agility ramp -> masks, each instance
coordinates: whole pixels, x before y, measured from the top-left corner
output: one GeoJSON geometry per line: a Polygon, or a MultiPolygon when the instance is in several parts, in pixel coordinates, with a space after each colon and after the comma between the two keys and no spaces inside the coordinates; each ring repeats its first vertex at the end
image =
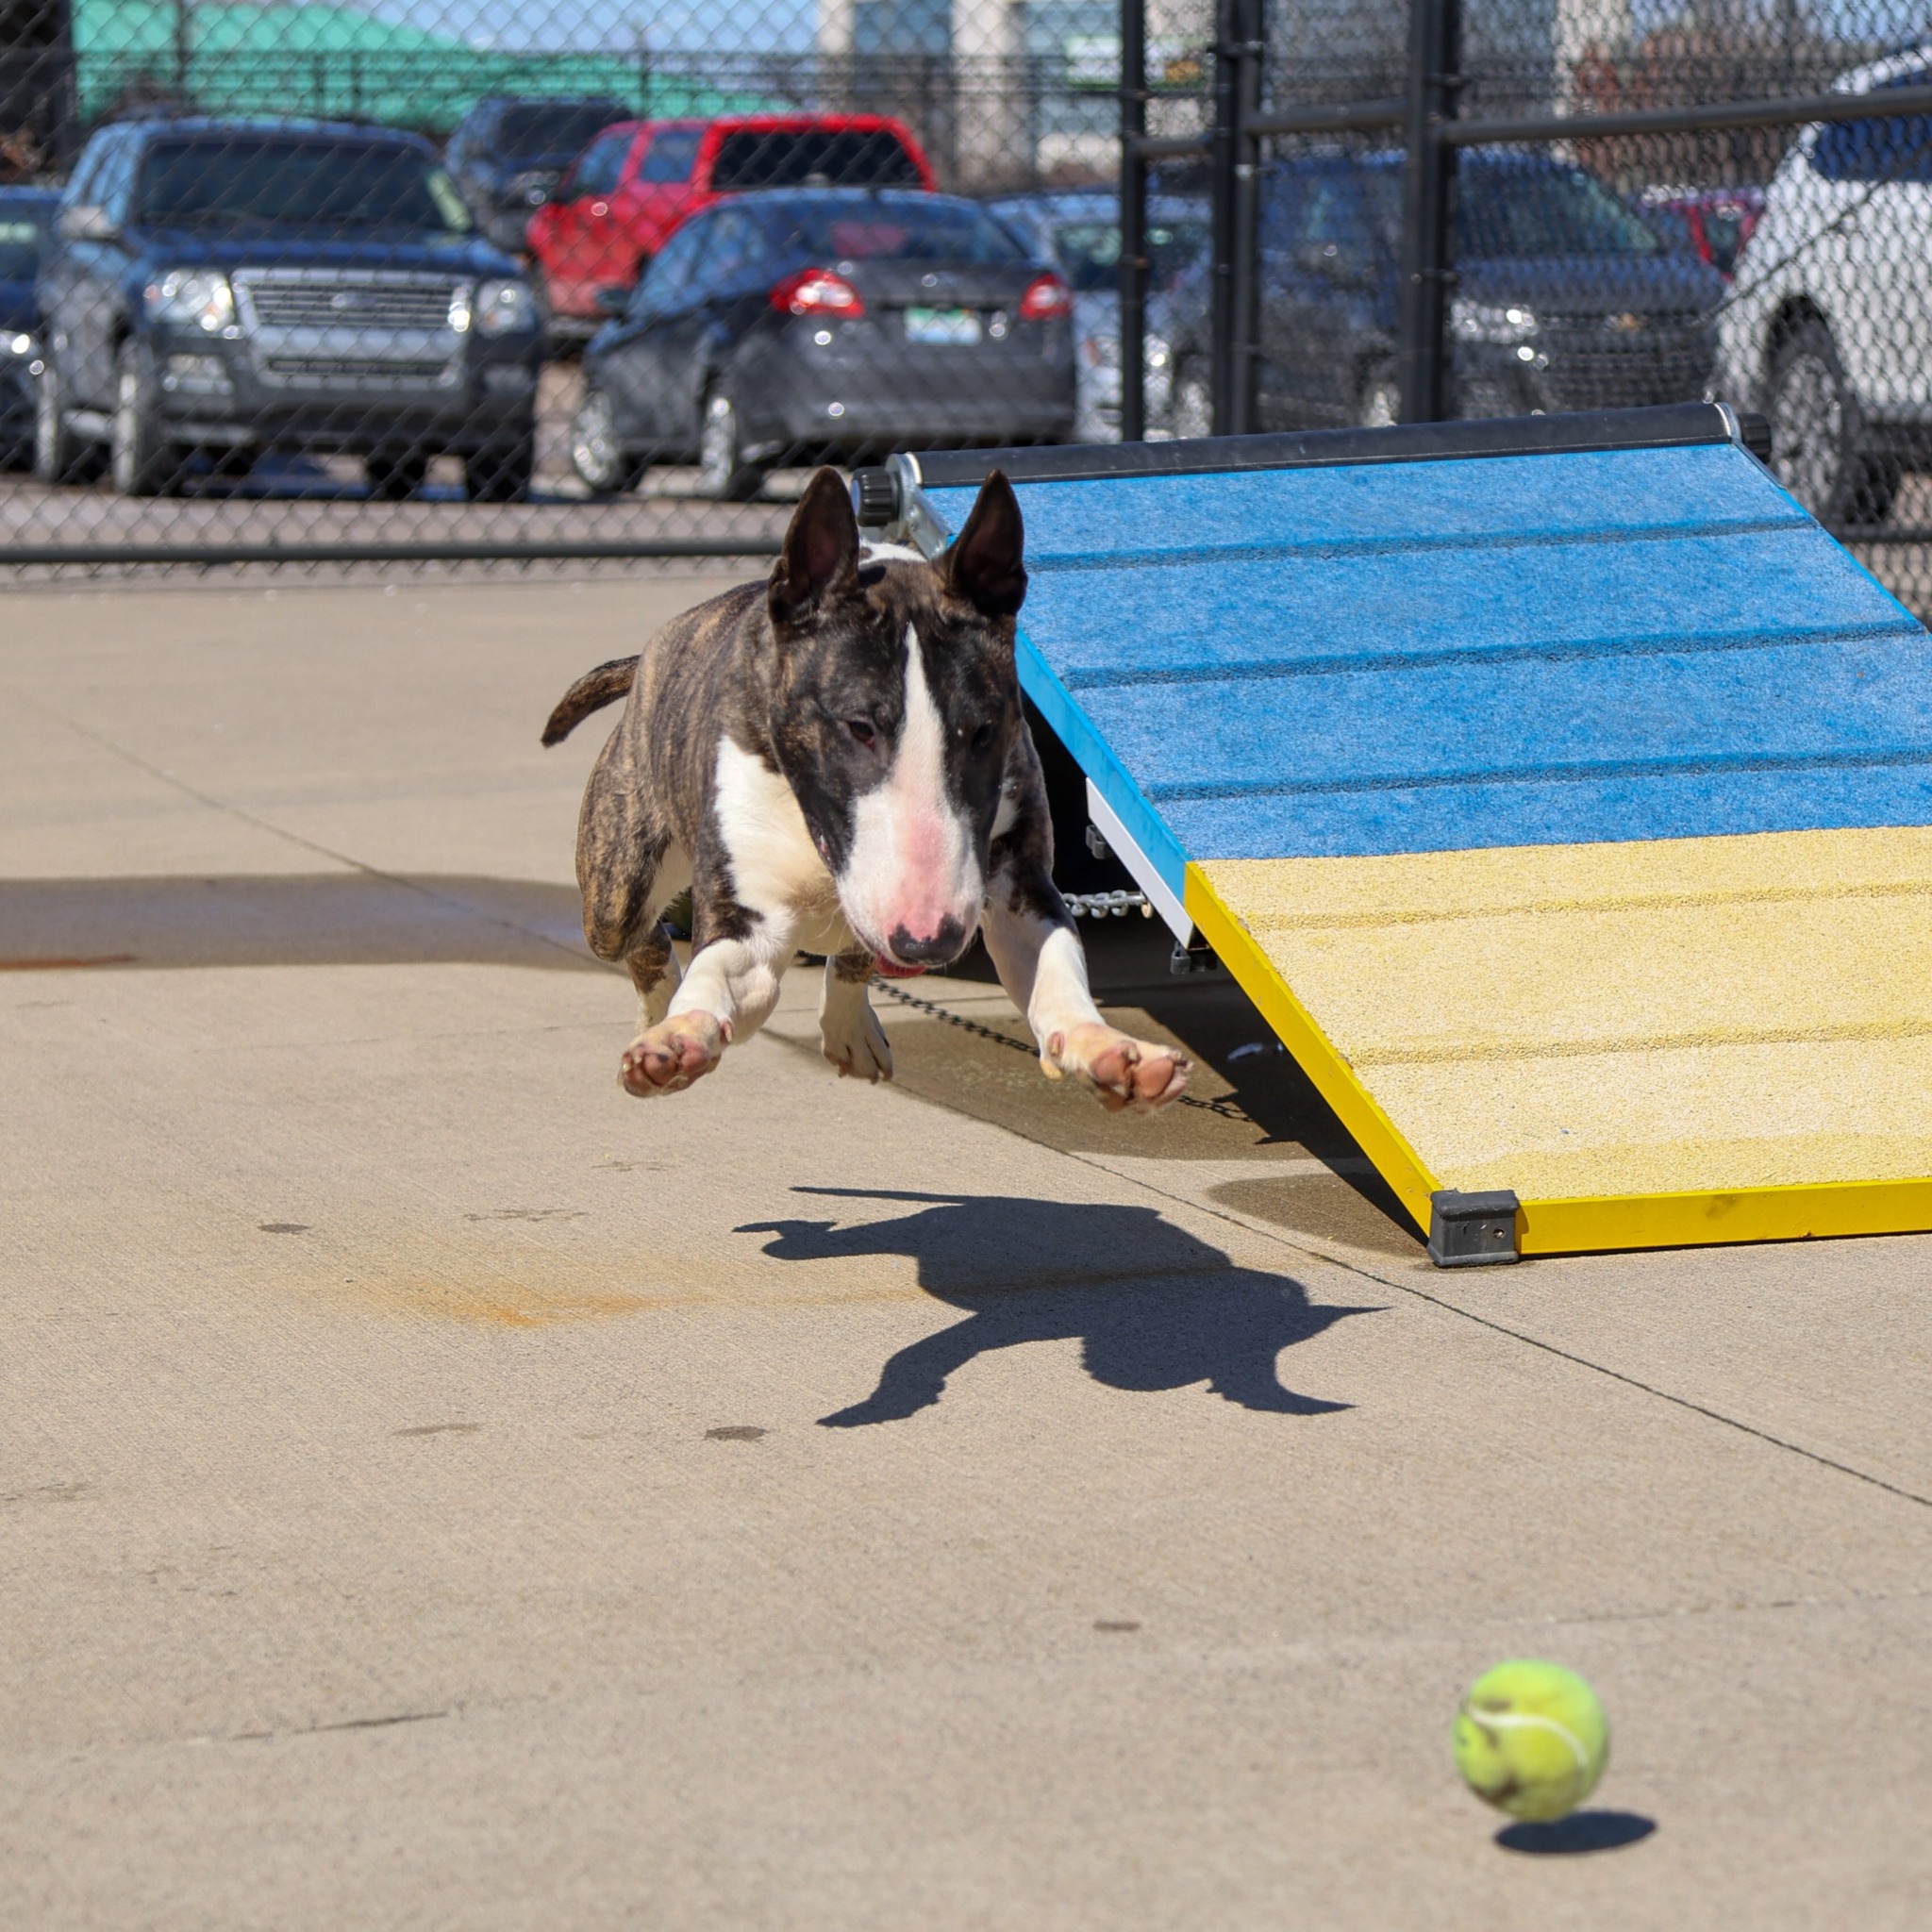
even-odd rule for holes
{"type": "MultiPolygon", "coordinates": [[[[1030,584],[1019,649],[1022,685],[1088,774],[1096,818],[1172,926],[1211,943],[1448,1264],[1546,1253],[1932,1228],[1932,640],[1773,479],[1721,405],[1670,409],[1101,449],[1003,452],[1025,512],[1030,584]]],[[[900,458],[858,479],[861,513],[934,551],[962,524],[991,458],[968,453],[900,458]]]]}

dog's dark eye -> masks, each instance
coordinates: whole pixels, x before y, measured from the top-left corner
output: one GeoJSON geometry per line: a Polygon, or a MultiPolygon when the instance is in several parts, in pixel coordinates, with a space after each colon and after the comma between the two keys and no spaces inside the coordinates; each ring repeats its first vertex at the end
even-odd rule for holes
{"type": "Polygon", "coordinates": [[[975,754],[982,754],[989,749],[993,740],[994,732],[992,724],[989,723],[982,723],[973,734],[971,741],[971,749],[975,754]]]}
{"type": "Polygon", "coordinates": [[[876,732],[873,722],[867,718],[860,717],[846,720],[847,727],[853,738],[861,745],[870,748],[875,744],[876,732]]]}

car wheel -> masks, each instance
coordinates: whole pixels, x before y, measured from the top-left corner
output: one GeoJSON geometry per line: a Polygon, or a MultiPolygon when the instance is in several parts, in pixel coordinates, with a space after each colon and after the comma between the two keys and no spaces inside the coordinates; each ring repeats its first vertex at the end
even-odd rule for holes
{"type": "Polygon", "coordinates": [[[380,501],[401,501],[420,492],[426,479],[429,458],[424,451],[374,452],[364,459],[365,474],[371,497],[380,501]]]}
{"type": "Polygon", "coordinates": [[[104,454],[99,445],[77,437],[68,419],[62,381],[50,348],[37,385],[33,469],[38,480],[51,485],[95,481],[104,467],[104,454]]]}
{"type": "Polygon", "coordinates": [[[587,391],[574,418],[570,437],[571,460],[577,475],[595,494],[622,493],[636,487],[646,470],[646,461],[625,451],[617,431],[613,408],[607,392],[594,387],[587,391]]]}
{"type": "Polygon", "coordinates": [[[116,367],[115,407],[111,420],[109,467],[113,488],[124,495],[145,497],[165,494],[179,486],[184,452],[165,437],[159,412],[159,390],[151,351],[142,343],[128,341],[120,348],[116,367]]]}
{"type": "Polygon", "coordinates": [[[743,502],[755,497],[763,486],[765,471],[745,461],[741,453],[740,421],[733,399],[723,390],[712,391],[706,399],[701,433],[699,462],[699,491],[702,495],[720,501],[743,502]]]}
{"type": "Polygon", "coordinates": [[[1364,376],[1357,401],[1357,423],[1363,427],[1391,426],[1399,423],[1401,401],[1400,385],[1393,363],[1382,363],[1372,366],[1364,376]]]}
{"type": "Polygon", "coordinates": [[[1772,468],[1782,483],[1814,516],[1830,525],[1873,525],[1890,516],[1902,478],[1902,467],[1896,460],[1861,452],[1862,420],[1857,398],[1840,362],[1828,327],[1815,320],[1801,325],[1780,347],[1774,363],[1768,402],[1772,431],[1772,468]]]}
{"type": "Polygon", "coordinates": [[[1198,363],[1188,361],[1177,366],[1173,381],[1170,421],[1174,436],[1177,439],[1204,438],[1212,435],[1212,397],[1208,374],[1198,363]]]}
{"type": "Polygon", "coordinates": [[[507,503],[526,501],[530,493],[535,465],[535,436],[533,427],[516,443],[487,447],[465,459],[465,473],[468,494],[475,502],[507,503]]]}

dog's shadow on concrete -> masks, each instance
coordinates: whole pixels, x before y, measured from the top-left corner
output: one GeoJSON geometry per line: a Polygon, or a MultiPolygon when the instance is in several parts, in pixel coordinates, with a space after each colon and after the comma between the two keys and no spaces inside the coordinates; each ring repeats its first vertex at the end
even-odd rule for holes
{"type": "Polygon", "coordinates": [[[1296,1393],[1277,1376],[1279,1354],[1347,1317],[1375,1307],[1315,1304],[1293,1279],[1236,1266],[1227,1256],[1145,1207],[1058,1203],[1041,1199],[800,1187],[800,1194],[916,1203],[916,1210],[892,1219],[852,1224],[801,1219],[746,1224],[735,1232],[769,1235],[764,1253],[790,1261],[902,1255],[916,1260],[921,1287],[937,1299],[967,1311],[966,1319],[904,1348],[886,1363],[875,1391],[863,1401],[820,1419],[823,1427],[855,1427],[903,1420],[938,1403],[951,1375],[979,1355],[1029,1342],[1077,1339],[1086,1371],[1105,1386],[1129,1391],[1170,1391],[1205,1383],[1208,1391],[1249,1410],[1305,1417],[1339,1412],[1352,1406],[1296,1393]]]}

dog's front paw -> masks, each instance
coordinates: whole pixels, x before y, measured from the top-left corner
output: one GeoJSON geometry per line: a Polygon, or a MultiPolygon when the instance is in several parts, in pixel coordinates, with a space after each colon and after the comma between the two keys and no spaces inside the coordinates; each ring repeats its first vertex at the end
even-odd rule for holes
{"type": "Polygon", "coordinates": [[[1172,1102],[1181,1093],[1192,1070],[1192,1062],[1174,1048],[1140,1041],[1103,1024],[1084,1023],[1048,1036],[1041,1061],[1050,1076],[1071,1075],[1091,1086],[1108,1110],[1150,1111],[1172,1102]]]}
{"type": "Polygon", "coordinates": [[[619,1075],[625,1091],[638,1098],[683,1091],[718,1065],[727,1036],[716,1018],[702,1012],[688,1012],[668,1018],[646,1029],[624,1053],[619,1075]]]}
{"type": "Polygon", "coordinates": [[[874,1083],[893,1078],[893,1058],[881,1024],[868,1004],[861,999],[845,1010],[822,1016],[822,1052],[841,1076],[860,1078],[874,1083]]]}

